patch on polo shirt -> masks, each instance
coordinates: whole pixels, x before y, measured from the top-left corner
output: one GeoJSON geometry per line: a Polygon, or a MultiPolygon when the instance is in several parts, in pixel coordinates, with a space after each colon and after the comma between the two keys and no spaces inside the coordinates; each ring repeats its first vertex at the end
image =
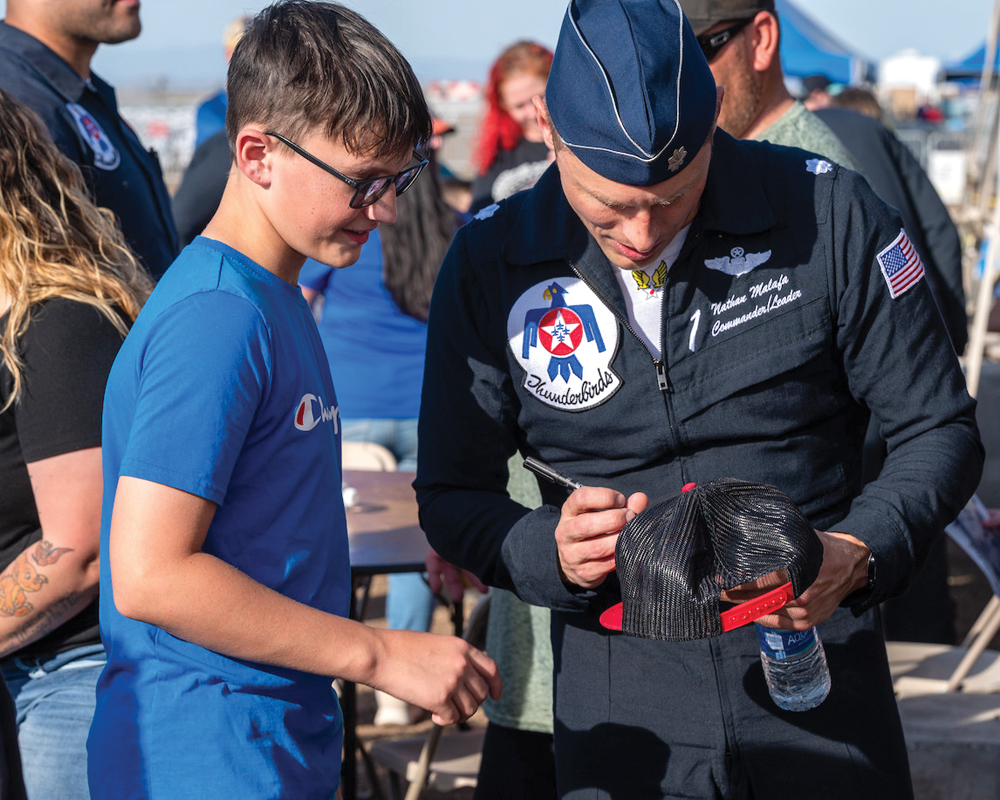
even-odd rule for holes
{"type": "Polygon", "coordinates": [[[905,232],[902,228],[896,239],[886,248],[878,254],[877,259],[880,265],[882,273],[887,284],[891,298],[896,299],[921,280],[924,274],[924,269],[921,261],[916,251],[905,232]]]}
{"type": "Polygon", "coordinates": [[[67,103],[66,107],[75,120],[79,132],[94,154],[94,166],[107,171],[115,170],[120,164],[120,154],[106,134],[91,114],[81,105],[74,103],[67,103]]]}
{"type": "Polygon", "coordinates": [[[584,282],[578,278],[566,277],[539,283],[522,294],[510,311],[507,323],[508,340],[512,353],[525,372],[522,384],[526,391],[548,406],[565,411],[582,411],[599,406],[611,398],[623,384],[621,377],[610,366],[618,350],[620,330],[616,317],[584,282]]]}

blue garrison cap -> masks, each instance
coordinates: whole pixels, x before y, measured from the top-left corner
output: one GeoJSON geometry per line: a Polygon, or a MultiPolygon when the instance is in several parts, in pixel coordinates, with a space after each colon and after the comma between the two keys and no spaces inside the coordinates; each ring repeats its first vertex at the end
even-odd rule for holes
{"type": "Polygon", "coordinates": [[[674,177],[695,158],[708,136],[715,117],[716,98],[715,81],[690,26],[676,0],[571,0],[562,26],[546,88],[546,101],[552,122],[562,141],[585,165],[607,179],[632,186],[649,186],[674,177]]]}

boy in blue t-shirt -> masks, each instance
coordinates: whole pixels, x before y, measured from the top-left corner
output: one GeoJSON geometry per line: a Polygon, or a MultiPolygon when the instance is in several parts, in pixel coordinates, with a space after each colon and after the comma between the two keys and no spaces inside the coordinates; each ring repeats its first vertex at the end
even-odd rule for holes
{"type": "Polygon", "coordinates": [[[251,24],[229,64],[227,133],[234,161],[220,208],[204,232],[172,264],[134,325],[113,367],[106,390],[103,445],[105,494],[102,520],[101,631],[108,653],[88,745],[91,794],[94,798],[235,797],[334,797],[339,781],[342,723],[331,677],[367,684],[429,709],[440,724],[467,719],[487,695],[499,696],[500,683],[494,662],[456,637],[369,628],[348,619],[350,572],[339,454],[339,413],[323,345],[296,281],[306,256],[341,269],[354,263],[373,228],[395,220],[395,199],[421,171],[415,146],[430,136],[431,119],[410,66],[387,40],[358,14],[335,4],[286,0],[263,10],[251,24]]]}

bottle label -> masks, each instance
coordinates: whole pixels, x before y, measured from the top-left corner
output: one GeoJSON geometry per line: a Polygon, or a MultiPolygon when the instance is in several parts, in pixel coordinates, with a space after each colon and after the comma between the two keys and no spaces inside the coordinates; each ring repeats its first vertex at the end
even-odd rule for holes
{"type": "Polygon", "coordinates": [[[791,631],[768,628],[757,624],[757,631],[761,650],[772,658],[780,660],[803,653],[811,648],[815,642],[816,634],[815,627],[805,631],[791,631]]]}

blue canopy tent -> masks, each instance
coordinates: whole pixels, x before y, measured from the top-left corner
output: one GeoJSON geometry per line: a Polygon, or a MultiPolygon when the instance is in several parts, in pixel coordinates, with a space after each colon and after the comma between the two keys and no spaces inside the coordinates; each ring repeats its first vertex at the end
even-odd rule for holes
{"type": "Polygon", "coordinates": [[[801,78],[814,74],[823,74],[834,83],[851,84],[874,80],[874,66],[844,45],[788,0],[775,0],[775,5],[781,24],[781,44],[782,64],[786,76],[801,78]]]}
{"type": "MultiPolygon", "coordinates": [[[[946,63],[942,69],[945,80],[960,82],[979,82],[986,59],[986,41],[979,48],[963,59],[946,63]]],[[[998,47],[994,62],[994,75],[1000,70],[1000,49],[998,47]]]]}

